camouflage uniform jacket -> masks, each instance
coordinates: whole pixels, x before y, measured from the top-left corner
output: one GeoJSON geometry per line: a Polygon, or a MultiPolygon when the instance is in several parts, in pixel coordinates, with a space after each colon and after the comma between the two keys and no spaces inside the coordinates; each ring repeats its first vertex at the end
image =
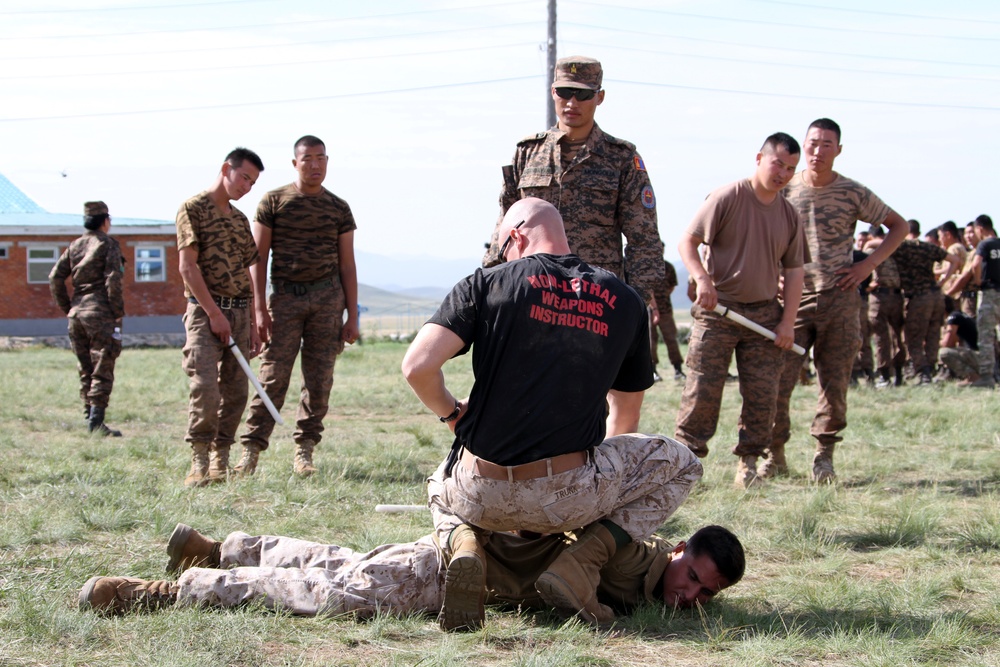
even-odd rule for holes
{"type": "Polygon", "coordinates": [[[124,263],[118,241],[101,231],[91,231],[76,239],[61,256],[49,275],[51,293],[60,309],[70,316],[89,314],[105,314],[113,319],[121,319],[124,315],[124,304],[122,282],[124,263]],[[71,276],[73,285],[73,296],[70,300],[65,280],[71,276]]]}
{"type": "MultiPolygon", "coordinates": [[[[511,535],[495,532],[486,543],[487,563],[486,572],[489,601],[495,603],[525,604],[534,607],[545,606],[534,587],[536,579],[573,540],[572,536],[551,535],[535,540],[527,540],[511,535]]],[[[662,601],[662,576],[673,555],[673,545],[656,535],[643,542],[633,542],[618,549],[613,557],[600,571],[599,599],[615,609],[626,610],[645,602],[662,601]]]]}
{"type": "Polygon", "coordinates": [[[937,282],[933,271],[935,262],[943,260],[948,256],[948,252],[941,247],[920,241],[912,240],[905,240],[896,250],[892,256],[899,272],[901,286],[906,297],[928,291],[937,287],[937,282]]]}
{"type": "Polygon", "coordinates": [[[662,278],[663,265],[653,191],[644,165],[633,144],[606,134],[596,124],[586,142],[566,169],[562,168],[560,139],[566,134],[555,128],[528,137],[518,143],[512,165],[504,168],[504,187],[500,197],[501,213],[483,262],[486,267],[499,263],[497,231],[504,214],[513,203],[525,197],[538,197],[551,203],[561,212],[571,251],[590,265],[611,271],[636,289],[649,302],[654,284],[662,278]],[[628,244],[623,247],[623,234],[628,244]]]}

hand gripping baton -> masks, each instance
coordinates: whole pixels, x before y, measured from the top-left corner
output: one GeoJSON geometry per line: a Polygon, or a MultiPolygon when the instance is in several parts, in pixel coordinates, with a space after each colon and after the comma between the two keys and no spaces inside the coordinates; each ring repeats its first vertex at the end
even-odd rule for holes
{"type": "Polygon", "coordinates": [[[284,426],[284,422],[280,414],[263,388],[236,344],[233,338],[229,336],[228,345],[244,372],[250,380],[258,394],[276,423],[284,426]]]}
{"type": "MultiPolygon", "coordinates": [[[[726,317],[743,326],[773,341],[776,339],[776,335],[771,331],[722,305],[717,303],[713,310],[721,316],[726,317]]],[[[794,343],[791,349],[799,355],[803,355],[807,352],[803,347],[794,343]]]]}

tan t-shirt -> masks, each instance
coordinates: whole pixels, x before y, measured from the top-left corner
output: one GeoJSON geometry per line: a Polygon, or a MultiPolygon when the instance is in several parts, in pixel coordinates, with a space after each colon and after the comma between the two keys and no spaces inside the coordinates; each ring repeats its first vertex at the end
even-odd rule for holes
{"type": "MultiPolygon", "coordinates": [[[[232,205],[228,214],[220,210],[205,191],[187,200],[179,208],[176,218],[177,250],[192,246],[198,250],[198,265],[209,291],[213,296],[240,297],[248,298],[252,296],[250,280],[246,269],[258,261],[259,257],[247,217],[232,205]]],[[[185,297],[194,296],[185,284],[185,297]]]]}
{"type": "Polygon", "coordinates": [[[339,278],[339,239],[341,235],[356,230],[356,224],[348,203],[325,189],[317,195],[307,195],[300,192],[293,183],[265,194],[258,206],[254,221],[271,229],[271,281],[276,282],[314,282],[331,278],[339,278]]]}
{"type": "Polygon", "coordinates": [[[705,269],[711,276],[720,300],[742,303],[759,302],[775,298],[781,269],[802,267],[804,260],[804,244],[799,217],[794,208],[780,195],[771,204],[762,204],[755,195],[749,178],[716,189],[706,199],[685,231],[709,246],[705,256],[705,269]]]}

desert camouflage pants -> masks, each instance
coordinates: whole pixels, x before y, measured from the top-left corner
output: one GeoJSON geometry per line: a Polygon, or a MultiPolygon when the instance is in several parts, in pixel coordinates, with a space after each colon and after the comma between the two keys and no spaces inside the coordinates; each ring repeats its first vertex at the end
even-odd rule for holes
{"type": "MultiPolygon", "coordinates": [[[[819,393],[816,412],[810,430],[811,435],[816,439],[820,450],[831,452],[834,445],[842,439],[838,433],[847,426],[847,394],[853,361],[861,342],[858,308],[859,295],[856,290],[843,290],[835,287],[818,293],[803,294],[796,321],[795,341],[807,350],[812,349],[819,393]]],[[[802,360],[796,353],[790,351],[785,353],[778,393],[774,425],[771,438],[774,449],[782,449],[789,439],[791,431],[789,407],[790,399],[798,380],[802,360]]]]}
{"type": "Polygon", "coordinates": [[[908,357],[915,371],[919,372],[923,369],[933,367],[937,359],[941,329],[945,317],[944,308],[944,295],[937,289],[906,297],[904,316],[903,337],[908,357]]]}
{"type": "Polygon", "coordinates": [[[668,300],[664,305],[658,301],[659,320],[658,324],[653,324],[651,312],[649,316],[649,329],[651,360],[655,368],[659,364],[658,349],[658,330],[662,333],[671,365],[676,368],[681,366],[684,361],[679,348],[676,325],[673,314],[673,308],[668,300]]]}
{"type": "Polygon", "coordinates": [[[868,313],[869,311],[869,305],[868,298],[863,297],[859,299],[859,326],[861,338],[861,343],[858,354],[856,355],[853,369],[856,371],[862,371],[868,374],[874,371],[874,364],[872,348],[872,328],[868,313]]]}
{"type": "Polygon", "coordinates": [[[869,295],[868,314],[872,329],[872,336],[875,342],[877,367],[879,371],[903,367],[906,356],[902,341],[903,317],[903,298],[901,293],[873,293],[869,295]]]}
{"type": "Polygon", "coordinates": [[[380,611],[402,614],[413,612],[437,612],[441,604],[444,579],[442,554],[431,536],[425,536],[416,542],[381,546],[367,553],[357,553],[347,548],[276,536],[253,536],[240,532],[229,534],[221,546],[221,569],[190,568],[179,579],[178,602],[221,607],[232,607],[257,600],[268,608],[305,616],[355,614],[361,617],[369,617],[380,611]]]}
{"type": "Polygon", "coordinates": [[[939,353],[941,364],[948,368],[952,375],[957,379],[966,379],[979,372],[979,358],[977,352],[965,346],[950,348],[941,348],[939,353]]]}
{"type": "MultiPolygon", "coordinates": [[[[327,414],[336,358],[344,348],[340,337],[346,301],[338,279],[333,286],[299,295],[275,292],[269,296],[268,306],[272,321],[271,340],[262,353],[259,380],[277,409],[281,409],[285,400],[296,358],[301,350],[302,387],[293,437],[296,442],[320,442],[323,429],[323,419],[327,414]]],[[[267,449],[275,421],[258,395],[253,397],[246,423],[247,430],[241,438],[242,443],[256,443],[262,450],[267,449]]]]}
{"type": "Polygon", "coordinates": [[[450,476],[446,476],[444,462],[428,480],[428,492],[436,533],[441,544],[445,544],[453,528],[463,522],[490,531],[526,530],[542,533],[558,533],[583,527],[604,518],[618,525],[637,542],[647,538],[669,518],[687,497],[693,484],[702,477],[702,466],[692,452],[680,443],[661,435],[625,434],[608,438],[594,449],[587,465],[548,477],[521,481],[496,480],[478,475],[459,462],[452,468],[450,476]]]}
{"type": "MultiPolygon", "coordinates": [[[[743,401],[739,422],[738,441],[731,451],[738,456],[751,455],[762,456],[770,443],[770,432],[774,419],[778,372],[781,367],[783,351],[767,338],[713,312],[695,305],[691,307],[694,320],[689,341],[687,361],[688,372],[676,421],[675,437],[700,456],[708,455],[708,440],[714,435],[717,427],[723,393],[731,360],[735,351],[740,391],[743,401]]],[[[782,307],[775,301],[756,304],[721,303],[771,331],[781,321],[782,307]]]]}
{"type": "Polygon", "coordinates": [[[113,333],[116,322],[113,318],[100,314],[78,314],[68,318],[68,331],[71,347],[78,360],[78,370],[80,381],[80,396],[86,404],[107,409],[114,382],[114,373],[116,361],[122,350],[121,341],[113,338],[113,333]]]}
{"type": "MultiPolygon", "coordinates": [[[[183,367],[189,378],[189,417],[186,441],[190,443],[207,443],[225,447],[233,443],[248,397],[248,380],[229,348],[212,333],[209,318],[200,305],[189,303],[183,319],[186,332],[186,339],[183,350],[183,367]]],[[[250,335],[250,313],[248,308],[221,310],[230,323],[233,338],[244,356],[248,354],[250,335]]]]}
{"type": "Polygon", "coordinates": [[[1000,322],[1000,290],[990,289],[983,289],[980,294],[977,320],[979,355],[979,373],[982,378],[989,378],[993,377],[996,360],[996,348],[997,334],[996,329],[1000,322]]]}

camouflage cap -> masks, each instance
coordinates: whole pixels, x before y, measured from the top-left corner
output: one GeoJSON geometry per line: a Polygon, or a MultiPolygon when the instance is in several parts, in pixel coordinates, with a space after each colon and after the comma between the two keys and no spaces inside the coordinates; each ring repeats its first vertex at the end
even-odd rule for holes
{"type": "Polygon", "coordinates": [[[109,213],[107,205],[102,201],[94,201],[84,203],[84,216],[95,216],[109,213]]]}
{"type": "Polygon", "coordinates": [[[594,59],[582,56],[569,56],[556,61],[553,87],[564,87],[597,90],[601,89],[603,78],[603,70],[600,62],[594,59]]]}

